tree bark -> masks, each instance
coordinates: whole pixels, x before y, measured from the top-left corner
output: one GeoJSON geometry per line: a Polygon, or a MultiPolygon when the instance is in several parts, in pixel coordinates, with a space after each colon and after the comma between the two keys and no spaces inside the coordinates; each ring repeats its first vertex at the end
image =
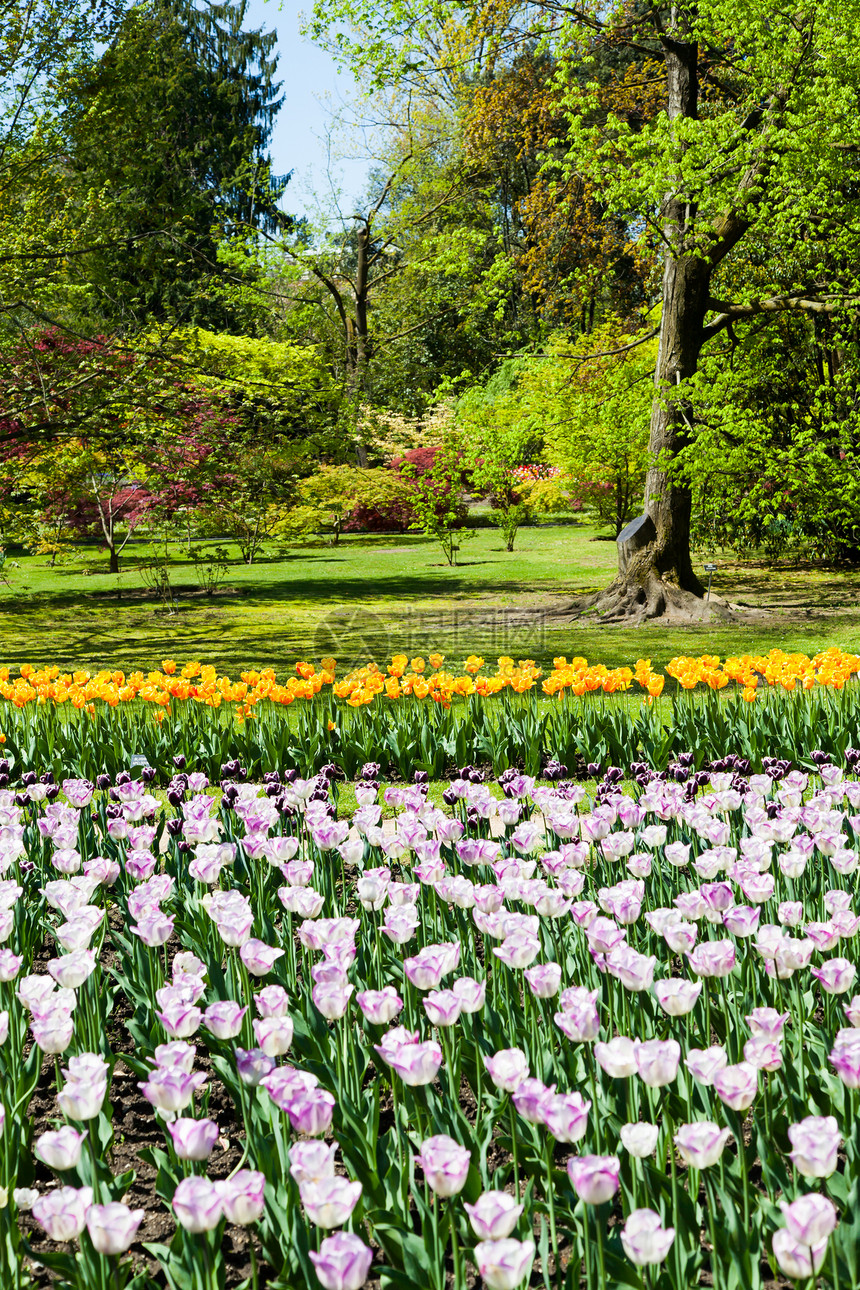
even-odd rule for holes
{"type": "Polygon", "coordinates": [[[111,546],[109,549],[109,573],[119,573],[119,556],[115,547],[111,546]]]}
{"type": "MultiPolygon", "coordinates": [[[[651,540],[628,553],[619,541],[619,572],[613,584],[597,599],[598,612],[609,618],[650,618],[676,612],[685,617],[699,616],[703,587],[693,571],[690,552],[691,493],[666,471],[671,459],[686,443],[692,426],[690,405],[684,396],[684,382],[694,375],[704,340],[704,325],[713,264],[695,251],[696,206],[669,192],[661,210],[665,249],[662,286],[662,311],[649,444],[650,467],[645,488],[645,513],[654,522],[651,540]]],[[[668,34],[662,36],[667,79],[668,116],[671,120],[697,117],[697,44],[683,39],[680,5],[672,5],[668,34]]]]}

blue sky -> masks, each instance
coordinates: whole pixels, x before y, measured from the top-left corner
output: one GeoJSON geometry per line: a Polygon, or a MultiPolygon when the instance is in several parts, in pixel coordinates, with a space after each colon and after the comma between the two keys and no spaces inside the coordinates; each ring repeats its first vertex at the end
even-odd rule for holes
{"type": "MultiPolygon", "coordinates": [[[[279,70],[285,101],[276,123],[271,144],[271,154],[277,172],[295,171],[284,197],[284,207],[293,213],[310,213],[312,206],[311,190],[321,192],[328,187],[327,172],[329,165],[325,136],[334,112],[348,102],[356,84],[348,73],[339,74],[330,56],[302,38],[299,31],[300,13],[309,9],[313,0],[281,0],[249,0],[248,25],[278,30],[279,70]]],[[[353,158],[336,156],[331,163],[332,178],[347,199],[361,196],[367,172],[367,163],[353,158]]]]}

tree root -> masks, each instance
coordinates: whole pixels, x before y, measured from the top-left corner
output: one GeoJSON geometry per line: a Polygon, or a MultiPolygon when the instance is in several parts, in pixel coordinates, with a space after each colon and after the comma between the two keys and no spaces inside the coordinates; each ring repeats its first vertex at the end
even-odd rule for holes
{"type": "Polygon", "coordinates": [[[719,597],[713,596],[707,600],[670,582],[664,582],[655,575],[644,580],[617,578],[607,589],[579,599],[571,608],[580,617],[591,614],[603,624],[636,626],[654,620],[670,625],[688,625],[720,621],[740,621],[742,616],[719,597]]]}

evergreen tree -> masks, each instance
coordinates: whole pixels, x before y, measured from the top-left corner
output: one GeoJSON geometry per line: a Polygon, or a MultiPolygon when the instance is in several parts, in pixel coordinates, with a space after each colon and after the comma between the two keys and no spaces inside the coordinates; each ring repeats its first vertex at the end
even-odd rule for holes
{"type": "Polygon", "coordinates": [[[78,267],[79,281],[97,318],[125,330],[149,319],[203,322],[210,326],[235,328],[239,320],[219,299],[218,285],[226,272],[218,261],[218,243],[240,229],[271,228],[285,221],[277,206],[289,176],[273,176],[268,149],[273,123],[282,102],[276,80],[275,34],[245,29],[247,0],[157,0],[126,12],[113,40],[90,72],[73,83],[72,93],[85,110],[71,115],[70,164],[79,204],[101,229],[100,250],[78,267]]]}

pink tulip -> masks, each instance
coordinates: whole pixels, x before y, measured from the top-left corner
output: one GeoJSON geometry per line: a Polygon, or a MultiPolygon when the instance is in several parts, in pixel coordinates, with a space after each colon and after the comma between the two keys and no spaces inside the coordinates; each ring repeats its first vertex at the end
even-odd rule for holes
{"type": "Polygon", "coordinates": [[[301,1183],[299,1189],[302,1202],[309,1220],[317,1226],[328,1229],[340,1226],[349,1219],[362,1193],[361,1183],[335,1176],[301,1183]]]}
{"type": "Polygon", "coordinates": [[[360,1290],[367,1280],[373,1256],[371,1250],[356,1236],[349,1233],[338,1232],[321,1242],[319,1252],[310,1251],[309,1255],[323,1290],[360,1290]]]}
{"type": "Polygon", "coordinates": [[[315,1140],[294,1142],[289,1148],[290,1173],[297,1183],[308,1181],[317,1181],[323,1178],[335,1176],[335,1157],[338,1148],[336,1143],[328,1145],[321,1141],[315,1140]]]}
{"type": "Polygon", "coordinates": [[[345,1015],[354,986],[342,976],[336,983],[315,984],[312,989],[312,999],[315,1007],[327,1020],[339,1020],[345,1015]]]}
{"type": "Polygon", "coordinates": [[[437,1027],[446,1027],[453,1026],[459,1019],[461,1012],[461,1002],[453,990],[438,990],[429,992],[422,1000],[424,1008],[430,1022],[437,1027]]]}
{"type": "Polygon", "coordinates": [[[636,1065],[640,1076],[645,1084],[653,1088],[660,1087],[672,1082],[676,1077],[681,1054],[680,1046],[676,1040],[650,1040],[636,1045],[635,1056],[636,1065]]]}
{"type": "Polygon", "coordinates": [[[755,1035],[744,1044],[743,1055],[744,1062],[760,1070],[772,1072],[780,1069],[783,1063],[780,1042],[763,1035],[755,1035]]]}
{"type": "Polygon", "coordinates": [[[788,1012],[781,1014],[772,1008],[762,1007],[754,1009],[746,1018],[753,1035],[762,1034],[770,1038],[777,1039],[781,1037],[785,1024],[789,1019],[790,1014],[788,1012]]]}
{"type": "MultiPolygon", "coordinates": [[[[584,1099],[577,1091],[567,1094],[559,1094],[550,1097],[542,1104],[541,1121],[556,1140],[565,1143],[573,1143],[580,1140],[585,1134],[588,1124],[588,1113],[592,1104],[584,1099]]],[[[514,1099],[516,1104],[516,1093],[514,1099]]]]}
{"type": "Polygon", "coordinates": [[[496,1241],[510,1237],[525,1206],[517,1202],[513,1196],[501,1191],[490,1191],[482,1194],[474,1204],[464,1203],[464,1208],[469,1216],[472,1229],[479,1241],[496,1241]]]}
{"type": "Polygon", "coordinates": [[[207,1177],[192,1175],[182,1179],[175,1190],[171,1204],[177,1220],[184,1229],[193,1234],[197,1234],[209,1231],[217,1227],[223,1215],[223,1207],[220,1193],[215,1183],[207,1177]]]}
{"type": "Polygon", "coordinates": [[[203,1024],[217,1039],[226,1040],[238,1036],[242,1028],[242,1022],[247,1009],[232,1001],[219,1001],[209,1005],[203,1014],[203,1024]]]}
{"type": "Polygon", "coordinates": [[[703,987],[701,981],[694,982],[681,978],[665,978],[654,983],[653,992],[665,1014],[672,1016],[680,1016],[687,1015],[695,1005],[701,993],[703,987]]]}
{"type": "Polygon", "coordinates": [[[597,1042],[594,1046],[594,1053],[597,1061],[606,1074],[613,1078],[629,1078],[637,1073],[636,1054],[636,1044],[634,1040],[624,1036],[619,1036],[607,1042],[597,1042]]]}
{"type": "Polygon", "coordinates": [[[219,1136],[218,1126],[210,1119],[180,1118],[167,1124],[178,1159],[200,1161],[208,1159],[219,1136]]]}
{"type": "Polygon", "coordinates": [[[537,1124],[543,1121],[544,1111],[555,1090],[555,1085],[549,1088],[538,1079],[532,1078],[526,1078],[519,1083],[511,1096],[515,1108],[518,1114],[532,1124],[537,1124]]]}
{"type": "Polygon", "coordinates": [[[265,1207],[264,1195],[265,1187],[265,1178],[262,1172],[242,1169],[225,1179],[216,1183],[225,1217],[229,1223],[241,1226],[248,1226],[261,1220],[265,1207]]]}
{"type": "Polygon", "coordinates": [[[752,1104],[756,1096],[758,1073],[755,1067],[745,1062],[735,1065],[729,1065],[715,1075],[714,1088],[721,1100],[735,1111],[746,1111],[752,1104]]]}
{"type": "Polygon", "coordinates": [[[484,1007],[486,995],[486,981],[478,981],[470,977],[464,976],[456,979],[452,984],[451,989],[459,1002],[462,1013],[471,1014],[478,1012],[484,1007]]]}
{"type": "Polygon", "coordinates": [[[416,1162],[422,1167],[427,1184],[435,1194],[447,1198],[459,1193],[465,1185],[471,1162],[470,1152],[455,1141],[446,1135],[437,1135],[427,1139],[422,1143],[420,1152],[415,1155],[416,1162]]]}
{"type": "Polygon", "coordinates": [[[492,1056],[483,1058],[484,1065],[495,1087],[501,1091],[512,1093],[528,1076],[529,1070],[527,1057],[518,1047],[499,1051],[492,1056]]]}
{"type": "Polygon", "coordinates": [[[84,1229],[86,1218],[86,1213],[92,1202],[92,1189],[87,1186],[79,1189],[64,1186],[39,1196],[32,1206],[33,1217],[45,1231],[52,1241],[65,1242],[77,1238],[84,1229]]]}
{"type": "Polygon", "coordinates": [[[442,1063],[442,1050],[434,1040],[429,1042],[405,1044],[397,1052],[392,1054],[389,1061],[391,1067],[407,1085],[415,1087],[431,1083],[435,1077],[442,1063]]]}
{"type": "Polygon", "coordinates": [[[659,1126],[648,1123],[637,1122],[623,1125],[620,1129],[619,1134],[622,1144],[630,1156],[637,1158],[646,1158],[654,1153],[659,1135],[659,1126]]]}
{"type": "Polygon", "coordinates": [[[313,1137],[322,1135],[328,1130],[331,1124],[335,1102],[334,1097],[324,1089],[312,1088],[304,1091],[291,1098],[287,1106],[290,1123],[294,1131],[313,1137]]]}
{"type": "Polygon", "coordinates": [[[512,1239],[481,1241],[475,1246],[474,1255],[479,1273],[487,1290],[516,1290],[528,1278],[534,1258],[535,1246],[532,1240],[521,1242],[512,1239]]]}
{"type": "Polygon", "coordinates": [[[100,1254],[108,1256],[120,1255],[129,1249],[145,1216],[144,1209],[131,1210],[127,1205],[117,1202],[90,1205],[86,1214],[86,1226],[94,1248],[100,1254]]]}
{"type": "Polygon", "coordinates": [[[839,1148],[842,1142],[842,1137],[838,1130],[836,1119],[832,1116],[823,1117],[809,1116],[798,1122],[788,1126],[788,1135],[793,1149],[789,1154],[798,1172],[808,1178],[827,1178],[837,1170],[839,1148]]]}
{"type": "Polygon", "coordinates": [[[810,1246],[796,1240],[787,1229],[783,1228],[775,1232],[772,1239],[772,1249],[781,1271],[792,1280],[804,1281],[816,1276],[823,1266],[827,1250],[827,1239],[823,1240],[814,1245],[810,1246]]]}
{"type": "Polygon", "coordinates": [[[378,991],[369,990],[360,992],[356,995],[356,1000],[364,1015],[371,1024],[382,1025],[387,1024],[399,1014],[403,1007],[403,1002],[394,986],[386,986],[378,991]]]}
{"type": "Polygon", "coordinates": [[[63,1171],[77,1167],[81,1157],[83,1143],[87,1135],[87,1131],[79,1132],[67,1124],[58,1130],[42,1133],[35,1143],[35,1154],[53,1170],[63,1171]]]}
{"type": "Polygon", "coordinates": [[[820,983],[825,992],[831,994],[840,994],[845,993],[853,986],[856,975],[856,968],[848,959],[836,957],[828,960],[819,968],[812,968],[811,973],[820,983]]]}
{"type": "Polygon", "coordinates": [[[273,1058],[286,1054],[292,1044],[294,1029],[291,1018],[287,1016],[278,1016],[265,1018],[255,1018],[252,1023],[255,1036],[259,1048],[269,1057],[273,1058]]]}
{"type": "Polygon", "coordinates": [[[631,1211],[620,1233],[621,1243],[628,1258],[637,1267],[660,1265],[667,1257],[675,1238],[675,1228],[662,1228],[660,1216],[653,1210],[646,1208],[631,1211]]]}
{"type": "Polygon", "coordinates": [[[570,1157],[567,1164],[568,1174],[578,1197],[587,1204],[599,1205],[611,1200],[618,1188],[619,1182],[620,1162],[616,1156],[583,1155],[570,1157]]]}
{"type": "Polygon", "coordinates": [[[555,996],[558,992],[562,973],[561,966],[554,962],[549,962],[528,969],[523,973],[532,992],[537,998],[547,998],[555,996]]]}
{"type": "Polygon", "coordinates": [[[712,1166],[719,1161],[726,1143],[733,1135],[729,1128],[720,1129],[715,1123],[706,1120],[680,1126],[673,1140],[682,1159],[689,1167],[701,1170],[712,1166]]]}
{"type": "Polygon", "coordinates": [[[719,1045],[714,1045],[705,1050],[695,1049],[689,1050],[685,1062],[686,1067],[697,1082],[705,1086],[711,1086],[718,1072],[724,1069],[728,1064],[728,1059],[724,1049],[719,1045]]]}
{"type": "Polygon", "coordinates": [[[783,1201],[779,1204],[786,1222],[786,1228],[792,1238],[808,1247],[814,1246],[827,1241],[837,1225],[837,1212],[834,1204],[829,1198],[814,1192],[799,1197],[791,1203],[783,1201]]]}
{"type": "Polygon", "coordinates": [[[697,976],[719,978],[728,976],[735,967],[736,955],[734,943],[729,940],[702,941],[688,956],[688,962],[691,969],[697,976]]]}
{"type": "Polygon", "coordinates": [[[256,938],[246,939],[241,945],[239,952],[241,960],[251,975],[261,977],[268,974],[276,961],[284,955],[285,951],[280,948],[271,947],[256,938]]]}

